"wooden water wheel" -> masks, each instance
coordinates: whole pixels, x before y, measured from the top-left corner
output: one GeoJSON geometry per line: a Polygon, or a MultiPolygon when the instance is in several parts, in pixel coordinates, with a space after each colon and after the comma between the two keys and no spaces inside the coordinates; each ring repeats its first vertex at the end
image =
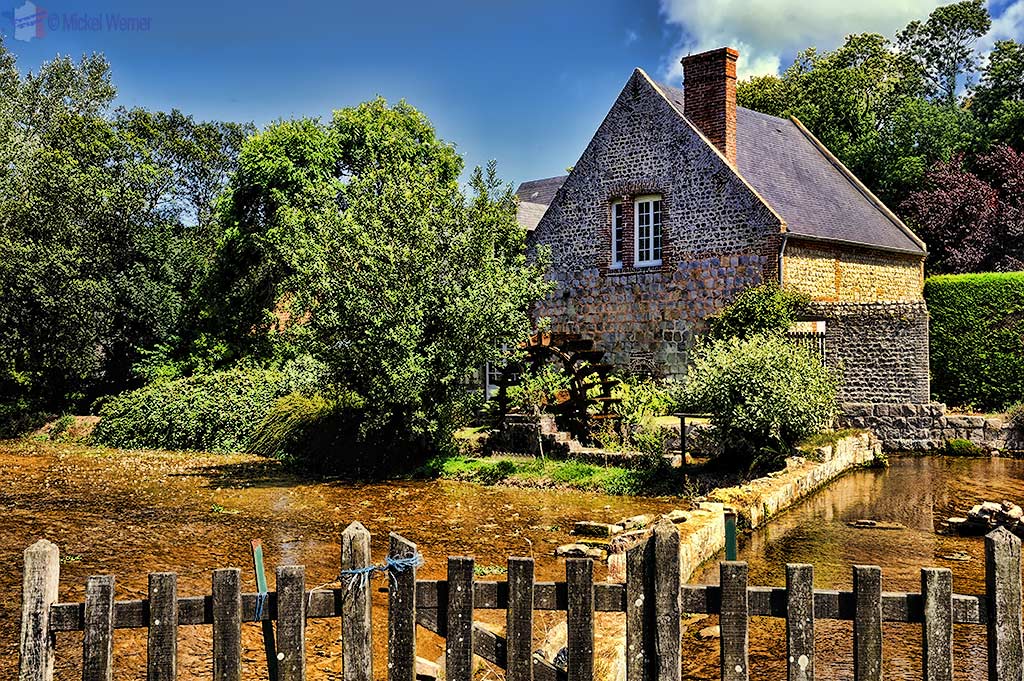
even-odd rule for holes
{"type": "Polygon", "coordinates": [[[559,419],[561,425],[581,441],[589,439],[590,424],[594,421],[607,421],[614,429],[619,427],[622,418],[613,408],[621,400],[612,396],[612,390],[620,382],[611,376],[614,366],[603,362],[605,352],[594,348],[594,341],[567,334],[535,334],[525,346],[526,356],[523,361],[507,367],[501,374],[497,398],[499,405],[500,419],[508,410],[507,388],[519,381],[518,377],[523,371],[538,372],[542,366],[548,363],[557,363],[569,380],[568,399],[550,407],[559,419]]]}

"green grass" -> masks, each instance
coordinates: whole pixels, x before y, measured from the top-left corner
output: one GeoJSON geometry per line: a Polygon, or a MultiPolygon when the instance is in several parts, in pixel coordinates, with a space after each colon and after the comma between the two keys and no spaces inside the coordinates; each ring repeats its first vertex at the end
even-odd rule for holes
{"type": "Polygon", "coordinates": [[[672,493],[669,488],[675,475],[645,470],[636,470],[610,466],[603,466],[571,460],[558,460],[508,456],[479,458],[460,455],[432,460],[427,466],[427,473],[443,478],[473,482],[490,485],[501,484],[521,486],[556,487],[598,492],[611,495],[635,495],[653,493],[672,493]]]}
{"type": "Polygon", "coordinates": [[[843,439],[849,437],[861,434],[866,431],[861,429],[851,428],[847,428],[836,431],[829,431],[817,434],[808,438],[796,446],[802,450],[809,450],[818,447],[833,446],[843,439]]]}

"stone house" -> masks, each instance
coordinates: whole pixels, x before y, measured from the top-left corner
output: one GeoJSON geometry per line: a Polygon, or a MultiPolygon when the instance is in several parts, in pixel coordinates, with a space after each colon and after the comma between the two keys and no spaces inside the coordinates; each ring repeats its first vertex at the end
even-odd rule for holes
{"type": "Polygon", "coordinates": [[[806,324],[824,334],[824,360],[843,376],[840,400],[849,403],[923,405],[929,402],[928,315],[922,293],[925,245],[796,119],[783,119],[736,107],[736,50],[723,48],[683,58],[685,90],[656,82],[636,68],[569,175],[526,182],[519,187],[520,221],[529,231],[529,244],[550,247],[555,290],[536,306],[535,316],[550,318],[552,331],[592,339],[612,364],[674,376],[685,374],[688,350],[707,319],[747,288],[771,279],[812,296],[806,324]]]}

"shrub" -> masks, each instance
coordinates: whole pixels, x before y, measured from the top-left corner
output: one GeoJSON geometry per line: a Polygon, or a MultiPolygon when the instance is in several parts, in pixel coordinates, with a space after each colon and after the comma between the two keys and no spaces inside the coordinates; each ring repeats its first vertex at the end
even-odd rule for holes
{"type": "Polygon", "coordinates": [[[278,398],[292,391],[292,386],[281,371],[236,368],[229,370],[181,379],[155,382],[138,389],[105,399],[99,410],[101,419],[92,436],[95,442],[115,447],[134,449],[157,448],[228,452],[243,450],[250,440],[252,431],[265,417],[278,398]]]}
{"type": "Polygon", "coordinates": [[[798,307],[807,302],[808,296],[780,288],[777,283],[770,281],[756,287],[746,289],[728,306],[718,314],[708,319],[708,333],[711,338],[721,340],[734,337],[745,338],[761,334],[779,334],[787,332],[794,324],[798,307]]]}
{"type": "Polygon", "coordinates": [[[1024,402],[1018,402],[1010,407],[1007,412],[1007,417],[1012,426],[1017,429],[1024,431],[1024,402]]]}
{"type": "Polygon", "coordinates": [[[980,409],[1001,410],[1024,395],[1024,353],[1021,348],[1024,335],[1024,273],[987,273],[981,274],[932,276],[926,281],[924,291],[931,317],[930,328],[932,389],[937,399],[952,405],[972,405],[980,409]]]}
{"type": "Polygon", "coordinates": [[[568,389],[569,385],[569,377],[555,366],[550,364],[542,366],[536,373],[527,372],[523,374],[519,383],[508,388],[507,393],[510,410],[533,414],[536,409],[541,409],[556,402],[558,392],[568,389]]]}
{"type": "Polygon", "coordinates": [[[625,425],[637,425],[642,424],[654,417],[667,415],[671,412],[675,402],[672,385],[649,379],[639,379],[630,377],[618,379],[622,381],[612,389],[612,397],[621,400],[616,407],[616,412],[620,414],[625,425]]]}
{"type": "Polygon", "coordinates": [[[343,466],[355,463],[356,436],[364,401],[351,391],[342,391],[329,397],[319,393],[309,396],[294,392],[279,398],[252,433],[248,442],[248,450],[261,455],[301,461],[316,469],[347,468],[355,473],[367,467],[357,465],[343,466]],[[341,437],[348,440],[348,446],[337,449],[329,444],[341,437]]]}
{"type": "Polygon", "coordinates": [[[816,356],[776,335],[760,335],[744,339],[735,338],[698,344],[693,352],[683,399],[686,410],[711,414],[712,433],[720,452],[719,459],[725,463],[761,470],[778,466],[796,443],[830,427],[835,417],[837,380],[834,374],[824,367],[816,356]]]}
{"type": "Polygon", "coordinates": [[[986,453],[982,447],[968,440],[959,438],[947,440],[944,446],[943,453],[948,456],[971,457],[982,456],[986,453]]]}

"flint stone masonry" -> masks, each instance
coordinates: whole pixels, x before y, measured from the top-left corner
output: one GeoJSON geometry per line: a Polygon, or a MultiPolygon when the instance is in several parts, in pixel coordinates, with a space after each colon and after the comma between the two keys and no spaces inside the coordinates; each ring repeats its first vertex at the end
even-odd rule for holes
{"type": "Polygon", "coordinates": [[[838,424],[842,427],[865,428],[872,430],[881,441],[885,449],[891,451],[933,451],[941,449],[950,439],[966,439],[990,451],[1024,451],[1024,433],[1017,429],[1002,416],[947,414],[945,405],[940,403],[906,404],[845,403],[840,405],[841,413],[838,424]]]}
{"type": "Polygon", "coordinates": [[[535,307],[535,317],[550,319],[552,331],[578,334],[594,339],[612,363],[641,370],[657,367],[657,373],[679,376],[685,372],[686,356],[693,334],[702,328],[703,320],[719,310],[745,288],[761,283],[777,258],[770,237],[779,235],[781,222],[641,73],[636,70],[531,237],[531,248],[550,247],[555,290],[535,307]],[[632,200],[648,193],[662,196],[663,253],[661,266],[635,267],[632,200]],[[611,204],[620,199],[626,211],[623,267],[611,267],[611,204]]]}
{"type": "Polygon", "coordinates": [[[928,314],[924,301],[905,303],[835,303],[813,302],[805,310],[807,317],[826,320],[825,352],[826,364],[841,376],[839,401],[854,402],[926,404],[930,399],[928,329],[928,314]]]}

